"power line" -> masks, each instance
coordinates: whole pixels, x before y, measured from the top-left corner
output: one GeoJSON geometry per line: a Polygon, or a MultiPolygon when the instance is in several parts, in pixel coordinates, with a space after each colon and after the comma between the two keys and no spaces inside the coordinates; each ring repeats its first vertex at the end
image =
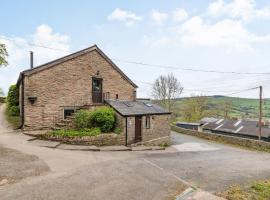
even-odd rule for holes
{"type": "Polygon", "coordinates": [[[226,95],[232,95],[244,92],[257,89],[260,87],[253,87],[255,88],[250,88],[242,90],[240,90],[236,92],[225,94],[226,95]]]}
{"type": "Polygon", "coordinates": [[[115,61],[121,62],[138,65],[147,66],[163,68],[168,69],[181,70],[188,71],[199,72],[212,73],[229,74],[233,74],[250,75],[270,75],[270,72],[259,73],[251,72],[244,72],[226,71],[208,70],[204,70],[189,68],[175,66],[165,65],[152,64],[140,62],[134,61],[130,61],[118,59],[113,58],[115,59],[111,59],[115,61]]]}
{"type": "MultiPolygon", "coordinates": [[[[156,67],[168,69],[180,70],[196,72],[213,73],[226,74],[230,74],[249,75],[270,75],[270,72],[245,72],[227,71],[210,70],[206,70],[196,69],[187,67],[183,67],[167,65],[152,64],[134,61],[131,61],[119,59],[114,58],[112,60],[126,63],[139,65],[144,66],[156,67]]],[[[30,42],[26,41],[27,44],[31,46],[39,47],[40,48],[44,48],[52,50],[65,52],[69,53],[71,52],[66,50],[54,48],[42,45],[35,44],[30,42]]],[[[11,39],[6,37],[0,36],[0,38],[11,41],[16,41],[15,39],[11,39]]]]}
{"type": "MultiPolygon", "coordinates": [[[[260,87],[252,87],[254,88],[250,88],[241,90],[229,90],[221,91],[221,90],[219,91],[215,90],[217,91],[206,90],[202,90],[198,89],[200,90],[194,89],[185,89],[184,87],[184,91],[202,92],[217,93],[221,92],[220,93],[228,92],[230,93],[224,95],[231,95],[236,94],[247,91],[257,89],[260,87]]],[[[151,85],[153,84],[149,82],[147,82],[134,80],[132,81],[139,82],[140,82],[144,84],[151,85]]]]}

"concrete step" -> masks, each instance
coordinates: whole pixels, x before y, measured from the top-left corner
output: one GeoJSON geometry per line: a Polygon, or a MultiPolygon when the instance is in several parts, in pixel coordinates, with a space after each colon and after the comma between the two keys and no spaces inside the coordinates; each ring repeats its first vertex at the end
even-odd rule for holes
{"type": "Polygon", "coordinates": [[[62,123],[58,122],[57,124],[56,122],[56,127],[65,127],[68,126],[64,123],[62,123]]]}

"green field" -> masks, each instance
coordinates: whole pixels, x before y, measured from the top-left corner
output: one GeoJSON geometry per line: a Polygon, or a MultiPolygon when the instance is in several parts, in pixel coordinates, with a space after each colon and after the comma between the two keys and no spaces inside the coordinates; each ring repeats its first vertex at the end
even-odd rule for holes
{"type": "MultiPolygon", "coordinates": [[[[257,99],[240,98],[236,97],[214,96],[210,96],[212,97],[208,97],[207,104],[207,112],[209,116],[220,117],[224,117],[224,113],[222,110],[222,106],[223,108],[226,102],[230,103],[229,116],[231,118],[256,119],[258,118],[259,108],[259,100],[257,99]]],[[[182,98],[175,101],[174,113],[176,114],[176,118],[173,120],[181,120],[181,113],[186,103],[189,99],[190,98],[182,98]]],[[[266,119],[270,119],[270,99],[265,99],[263,102],[263,117],[266,119]]]]}

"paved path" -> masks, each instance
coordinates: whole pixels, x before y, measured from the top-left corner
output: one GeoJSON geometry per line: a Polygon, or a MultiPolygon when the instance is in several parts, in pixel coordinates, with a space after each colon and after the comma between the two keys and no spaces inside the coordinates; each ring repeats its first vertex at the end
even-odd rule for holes
{"type": "Polygon", "coordinates": [[[18,132],[13,132],[7,128],[3,116],[3,106],[0,106],[0,144],[7,148],[14,149],[24,154],[30,155],[33,154],[44,162],[50,168],[50,172],[44,175],[26,178],[15,184],[0,188],[0,192],[1,200],[20,199],[57,199],[61,200],[82,199],[87,199],[96,200],[103,199],[120,200],[129,199],[134,200],[147,199],[164,200],[169,199],[184,190],[186,186],[185,183],[194,185],[211,192],[216,192],[222,190],[232,184],[261,179],[270,178],[270,154],[266,153],[249,151],[215,143],[189,136],[172,133],[172,139],[175,146],[171,147],[164,151],[108,152],[69,151],[60,149],[53,149],[44,147],[40,147],[27,141],[29,137],[18,132]]]}

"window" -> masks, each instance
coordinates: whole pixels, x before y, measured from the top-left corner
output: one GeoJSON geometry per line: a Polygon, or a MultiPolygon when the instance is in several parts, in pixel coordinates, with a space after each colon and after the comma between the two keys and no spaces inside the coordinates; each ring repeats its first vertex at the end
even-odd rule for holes
{"type": "Polygon", "coordinates": [[[150,129],[150,116],[146,116],[145,123],[145,127],[146,129],[150,129]]]}
{"type": "Polygon", "coordinates": [[[92,87],[94,92],[101,92],[102,85],[101,84],[101,79],[93,78],[93,84],[92,82],[93,86],[92,87]]]}
{"type": "Polygon", "coordinates": [[[119,98],[117,93],[116,96],[116,100],[119,98]]]}
{"type": "Polygon", "coordinates": [[[68,118],[67,117],[67,116],[71,116],[75,111],[74,109],[64,109],[64,119],[68,118]]]}

